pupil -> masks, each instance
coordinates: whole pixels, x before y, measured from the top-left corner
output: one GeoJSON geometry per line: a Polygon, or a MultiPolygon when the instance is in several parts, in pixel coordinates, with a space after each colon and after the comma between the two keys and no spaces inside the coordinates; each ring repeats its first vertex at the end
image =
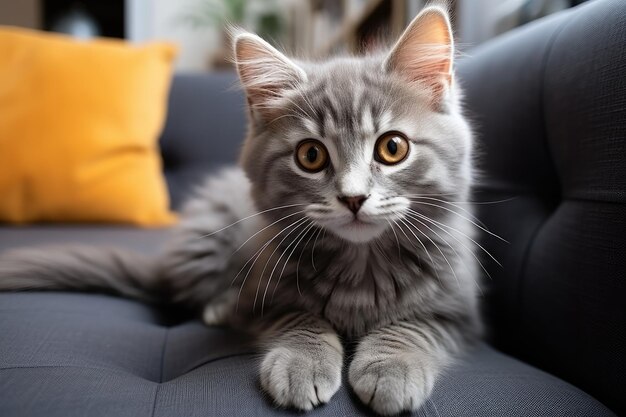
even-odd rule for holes
{"type": "Polygon", "coordinates": [[[395,155],[398,149],[398,146],[395,138],[387,142],[387,148],[389,152],[393,155],[395,155]]]}
{"type": "Polygon", "coordinates": [[[316,148],[317,147],[311,146],[313,147],[310,147],[306,154],[306,156],[307,160],[311,163],[315,162],[317,158],[318,152],[316,148]]]}

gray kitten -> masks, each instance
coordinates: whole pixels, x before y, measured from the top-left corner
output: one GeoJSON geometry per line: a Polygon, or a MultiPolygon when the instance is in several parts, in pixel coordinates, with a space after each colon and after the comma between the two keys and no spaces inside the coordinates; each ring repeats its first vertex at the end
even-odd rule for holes
{"type": "Polygon", "coordinates": [[[98,249],[22,250],[5,254],[0,262],[0,289],[103,289],[139,298],[164,300],[203,309],[206,323],[228,323],[256,332],[265,351],[260,368],[261,385],[278,405],[306,410],[328,401],[340,387],[344,356],[341,338],[357,342],[348,373],[350,384],[360,399],[380,414],[388,415],[419,408],[429,396],[438,375],[451,359],[479,335],[481,326],[477,310],[477,261],[473,236],[477,226],[466,206],[472,180],[472,134],[460,110],[459,93],[453,77],[453,42],[447,13],[439,7],[429,7],[417,16],[388,54],[361,58],[345,57],[319,63],[293,61],[253,34],[241,32],[234,37],[236,65],[249,102],[249,132],[241,157],[241,169],[233,168],[208,181],[188,204],[174,239],[165,253],[156,260],[139,260],[132,254],[98,249]]]}

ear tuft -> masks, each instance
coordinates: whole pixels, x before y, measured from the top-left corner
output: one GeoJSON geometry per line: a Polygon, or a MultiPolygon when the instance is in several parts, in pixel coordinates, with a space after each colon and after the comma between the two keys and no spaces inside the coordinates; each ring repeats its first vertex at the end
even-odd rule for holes
{"type": "Polygon", "coordinates": [[[287,57],[261,38],[254,34],[246,32],[234,33],[234,54],[236,66],[240,79],[248,97],[251,107],[261,110],[280,97],[283,92],[305,81],[307,77],[305,72],[287,57]]]}
{"type": "Polygon", "coordinates": [[[447,11],[440,7],[431,6],[426,8],[412,21],[396,43],[385,60],[384,65],[385,70],[397,73],[411,83],[418,83],[431,89],[436,100],[441,100],[452,84],[454,47],[453,36],[447,11]]]}

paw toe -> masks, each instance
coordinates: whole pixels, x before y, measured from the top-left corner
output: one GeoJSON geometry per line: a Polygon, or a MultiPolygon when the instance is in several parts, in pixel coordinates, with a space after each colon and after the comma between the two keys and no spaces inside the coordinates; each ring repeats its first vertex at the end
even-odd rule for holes
{"type": "Polygon", "coordinates": [[[261,365],[261,384],[263,388],[274,400],[279,405],[285,407],[292,407],[302,410],[309,410],[321,404],[328,402],[340,386],[341,364],[335,365],[326,364],[319,360],[314,360],[286,349],[278,348],[271,351],[267,354],[261,365]]]}
{"type": "Polygon", "coordinates": [[[413,364],[390,359],[382,361],[355,361],[350,368],[349,374],[350,382],[355,392],[362,402],[366,404],[381,415],[394,415],[406,411],[410,411],[418,409],[429,395],[430,387],[424,385],[424,379],[421,375],[422,371],[413,364]]]}

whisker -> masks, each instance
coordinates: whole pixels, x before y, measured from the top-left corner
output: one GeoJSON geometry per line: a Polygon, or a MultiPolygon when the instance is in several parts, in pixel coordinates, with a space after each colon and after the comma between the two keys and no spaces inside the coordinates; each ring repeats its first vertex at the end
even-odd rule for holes
{"type": "MultiPolygon", "coordinates": [[[[283,273],[291,255],[295,250],[297,246],[301,240],[306,234],[314,222],[310,221],[310,219],[308,223],[304,223],[305,227],[299,232],[281,253],[274,266],[270,274],[264,293],[262,301],[261,313],[263,316],[265,297],[273,277],[274,273],[279,265],[281,260],[287,251],[293,246],[293,249],[290,254],[287,258],[283,266],[280,277],[282,277],[282,273],[283,273]]],[[[275,293],[277,286],[279,282],[278,281],[275,287],[273,293],[275,293]]],[[[273,301],[273,295],[272,298],[273,301]]]]}
{"type": "MultiPolygon", "coordinates": [[[[302,296],[301,290],[299,284],[299,265],[306,248],[313,237],[313,236],[317,234],[315,232],[310,235],[308,239],[305,243],[303,247],[296,266],[296,284],[299,295],[302,296]]],[[[321,227],[317,232],[318,237],[321,232],[321,227]]]]}
{"type": "Polygon", "coordinates": [[[308,205],[303,203],[304,204],[293,204],[276,207],[261,211],[238,220],[237,221],[218,230],[198,237],[196,238],[199,239],[206,238],[225,230],[231,227],[244,221],[262,214],[269,212],[286,208],[308,205]]]}
{"type": "MultiPolygon", "coordinates": [[[[431,262],[435,267],[434,269],[437,277],[441,284],[441,280],[438,271],[439,267],[439,263],[435,262],[428,250],[422,241],[413,232],[404,219],[400,219],[401,222],[406,225],[409,231],[417,240],[423,248],[431,262]]],[[[407,238],[408,240],[408,235],[407,238]]]]}
{"type": "MultiPolygon", "coordinates": [[[[448,235],[457,242],[473,256],[487,276],[491,279],[493,279],[489,273],[474,252],[474,251],[469,248],[460,240],[455,236],[442,227],[433,223],[434,227],[435,226],[448,235]]],[[[411,213],[406,214],[419,222],[417,215],[423,219],[423,220],[427,221],[431,220],[426,216],[421,214],[410,209],[409,210],[411,213]]],[[[438,234],[428,226],[420,222],[422,224],[434,233],[438,234]]]]}
{"type": "MultiPolygon", "coordinates": [[[[238,272],[235,276],[231,282],[230,286],[234,285],[237,279],[249,263],[260,256],[260,252],[266,248],[271,243],[271,239],[270,239],[261,246],[246,262],[238,272]]],[[[244,278],[242,285],[244,284],[247,277],[249,273],[250,269],[249,268],[248,272],[244,278]]],[[[292,223],[280,232],[277,234],[279,234],[286,229],[292,226],[294,224],[292,223]]],[[[254,262],[250,267],[251,268],[254,266],[254,262]]]]}
{"type": "MultiPolygon", "coordinates": [[[[485,201],[473,201],[469,200],[463,201],[452,201],[438,200],[444,202],[460,204],[471,204],[475,205],[486,204],[496,204],[503,203],[518,199],[518,196],[508,198],[499,200],[485,201]]],[[[433,194],[408,194],[396,195],[393,197],[421,197],[444,196],[450,196],[457,195],[457,193],[435,193],[433,194]]]]}
{"type": "Polygon", "coordinates": [[[231,287],[239,276],[250,262],[254,259],[245,276],[240,287],[238,294],[237,300],[236,311],[238,310],[239,304],[239,300],[247,279],[252,270],[253,270],[254,266],[264,250],[279,236],[288,229],[295,226],[301,222],[306,218],[302,217],[284,228],[279,232],[277,233],[260,248],[244,265],[239,271],[231,283],[231,287]]]}
{"type": "Polygon", "coordinates": [[[299,229],[302,225],[306,223],[306,221],[311,221],[307,218],[303,217],[298,225],[283,237],[283,238],[276,246],[268,258],[259,276],[259,279],[253,305],[252,311],[255,311],[261,284],[269,263],[274,255],[280,248],[281,244],[295,231],[299,229]]]}
{"type": "Polygon", "coordinates": [[[415,225],[409,221],[407,219],[407,223],[411,225],[425,237],[438,251],[442,256],[449,267],[451,271],[457,282],[457,285],[461,288],[459,279],[458,278],[454,269],[445,255],[439,246],[425,233],[415,225]]]}
{"type": "MultiPolygon", "coordinates": [[[[314,242],[312,250],[311,259],[312,266],[315,272],[317,272],[317,269],[314,262],[314,256],[316,244],[320,235],[322,228],[320,228],[320,233],[319,231],[314,242]]],[[[324,234],[322,237],[322,239],[324,239],[326,234],[326,229],[322,229],[324,230],[324,234]]]]}
{"type": "Polygon", "coordinates": [[[499,204],[515,200],[520,198],[516,196],[508,198],[499,200],[487,201],[464,201],[466,202],[460,201],[454,201],[451,203],[457,203],[461,204],[463,203],[475,205],[484,205],[495,204],[499,204]]]}
{"type": "MultiPolygon", "coordinates": [[[[284,263],[277,282],[272,293],[272,296],[269,303],[272,303],[277,289],[279,285],[289,260],[297,248],[300,243],[308,233],[314,226],[314,222],[311,221],[305,228],[294,240],[294,243],[297,240],[288,256],[287,257],[284,263]]],[[[263,313],[263,307],[265,298],[265,294],[264,294],[262,306],[261,310],[263,313]]],[[[279,263],[281,258],[279,258],[274,268],[274,270],[279,263]]],[[[270,281],[273,275],[274,271],[273,269],[270,275],[270,281]]],[[[287,246],[285,253],[289,248],[287,246]]],[[[269,287],[269,280],[268,285],[269,287]]],[[[267,286],[266,289],[267,292],[267,286]]]]}
{"type": "Polygon", "coordinates": [[[444,223],[439,222],[424,215],[418,212],[413,211],[427,220],[434,223],[447,228],[453,231],[458,233],[467,238],[475,244],[482,250],[495,262],[502,268],[502,264],[481,245],[476,241],[472,238],[463,232],[455,228],[444,223]]]}
{"type": "Polygon", "coordinates": [[[250,258],[243,266],[235,276],[231,282],[231,287],[235,282],[236,280],[247,265],[254,258],[278,236],[286,230],[293,226],[305,217],[296,220],[288,225],[282,229],[271,238],[266,241],[250,258]]]}
{"type": "Polygon", "coordinates": [[[405,237],[410,244],[416,249],[418,249],[412,242],[408,236],[401,227],[396,220],[392,220],[394,223],[405,237]]]}
{"type": "Polygon", "coordinates": [[[426,197],[420,196],[418,197],[414,197],[410,200],[417,199],[423,199],[435,201],[443,203],[448,204],[456,208],[457,208],[467,214],[481,225],[481,226],[486,227],[473,213],[463,207],[462,207],[455,203],[444,200],[431,197],[426,197]]]}
{"type": "Polygon", "coordinates": [[[302,213],[306,211],[307,210],[302,210],[295,212],[285,216],[264,227],[255,233],[243,242],[231,255],[231,257],[240,250],[252,239],[256,236],[272,226],[288,218],[302,213]]]}
{"type": "Polygon", "coordinates": [[[397,197],[406,197],[413,196],[417,197],[426,196],[456,196],[459,194],[457,193],[427,193],[425,194],[407,194],[397,195],[397,197]]]}
{"type": "MultiPolygon", "coordinates": [[[[434,230],[426,224],[421,221],[416,217],[408,214],[409,217],[416,221],[420,224],[425,227],[434,234],[451,249],[458,259],[462,261],[464,266],[467,267],[467,265],[463,259],[452,245],[434,230]]],[[[484,295],[482,289],[475,280],[472,280],[482,295],[484,295]]],[[[480,265],[480,262],[475,256],[471,250],[470,252],[478,262],[480,265]]],[[[469,249],[464,245],[457,239],[457,240],[464,248],[469,249]]],[[[457,278],[457,282],[460,289],[460,283],[457,278]]],[[[449,232],[448,234],[454,238],[449,232]]],[[[481,266],[482,268],[482,263],[481,266]]]]}
{"type": "Polygon", "coordinates": [[[413,203],[432,206],[437,207],[452,213],[466,220],[481,230],[498,239],[506,243],[510,243],[508,241],[494,233],[479,225],[475,222],[468,218],[460,214],[455,211],[443,206],[431,203],[420,201],[413,201],[413,203]]]}
{"type": "Polygon", "coordinates": [[[393,226],[389,220],[387,219],[388,224],[389,224],[392,231],[395,237],[395,239],[397,243],[398,250],[398,254],[399,260],[401,257],[401,249],[398,237],[396,232],[393,226]]]}

